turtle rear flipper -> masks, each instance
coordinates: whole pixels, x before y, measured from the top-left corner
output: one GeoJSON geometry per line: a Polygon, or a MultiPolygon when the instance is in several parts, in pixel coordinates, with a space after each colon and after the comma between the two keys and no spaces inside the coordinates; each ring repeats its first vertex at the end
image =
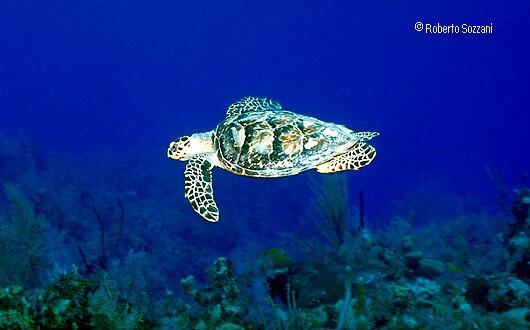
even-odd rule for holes
{"type": "Polygon", "coordinates": [[[368,165],[372,162],[376,155],[376,149],[372,146],[364,142],[358,142],[350,149],[344,153],[336,156],[330,160],[317,166],[316,168],[319,173],[332,173],[351,169],[355,170],[368,165]]]}
{"type": "Polygon", "coordinates": [[[206,153],[192,157],[188,162],[185,169],[185,196],[189,201],[193,209],[206,220],[212,222],[217,222],[219,219],[219,211],[213,197],[212,178],[212,174],[211,172],[213,165],[206,153]]]}
{"type": "Polygon", "coordinates": [[[361,141],[366,141],[371,140],[371,139],[380,135],[379,132],[356,132],[355,135],[355,137],[359,139],[361,141]]]}

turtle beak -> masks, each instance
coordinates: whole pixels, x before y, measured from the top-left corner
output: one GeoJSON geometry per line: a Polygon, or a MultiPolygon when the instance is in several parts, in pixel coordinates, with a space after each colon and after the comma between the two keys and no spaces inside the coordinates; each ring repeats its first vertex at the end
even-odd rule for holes
{"type": "Polygon", "coordinates": [[[168,158],[175,159],[175,160],[179,158],[176,157],[176,151],[177,147],[176,146],[176,142],[171,142],[167,150],[167,154],[168,158]]]}

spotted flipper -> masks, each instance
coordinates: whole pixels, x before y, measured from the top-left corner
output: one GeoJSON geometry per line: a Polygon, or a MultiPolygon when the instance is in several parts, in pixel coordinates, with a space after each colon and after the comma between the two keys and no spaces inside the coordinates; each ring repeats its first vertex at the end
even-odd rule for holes
{"type": "Polygon", "coordinates": [[[316,168],[319,173],[332,173],[351,169],[355,170],[368,165],[372,162],[376,155],[376,149],[372,146],[363,142],[358,142],[350,149],[344,153],[336,156],[327,162],[320,164],[316,168]]]}
{"type": "Polygon", "coordinates": [[[356,132],[355,135],[360,141],[366,141],[371,140],[371,139],[380,135],[378,132],[356,132]]]}
{"type": "Polygon", "coordinates": [[[201,154],[190,159],[187,164],[185,170],[185,196],[189,201],[193,209],[206,220],[212,222],[217,222],[219,219],[219,211],[213,197],[212,180],[212,175],[211,171],[213,167],[207,154],[201,154]]]}
{"type": "Polygon", "coordinates": [[[248,96],[230,105],[227,111],[226,117],[242,114],[243,113],[259,111],[278,111],[283,110],[281,106],[278,102],[268,98],[260,98],[256,97],[248,96]]]}

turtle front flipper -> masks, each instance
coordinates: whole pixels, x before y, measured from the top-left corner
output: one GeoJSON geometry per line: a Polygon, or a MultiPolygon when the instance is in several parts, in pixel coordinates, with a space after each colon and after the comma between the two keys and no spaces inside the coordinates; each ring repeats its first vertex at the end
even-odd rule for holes
{"type": "Polygon", "coordinates": [[[185,170],[185,196],[189,201],[193,209],[206,220],[212,222],[217,222],[219,219],[219,211],[213,197],[212,180],[212,175],[211,171],[213,167],[212,163],[209,159],[208,154],[200,154],[190,159],[187,164],[185,170]]]}
{"type": "Polygon", "coordinates": [[[372,162],[376,155],[376,149],[372,146],[364,142],[357,142],[354,146],[344,153],[336,156],[330,160],[317,166],[316,168],[319,173],[332,173],[351,169],[355,170],[368,165],[372,162]]]}
{"type": "Polygon", "coordinates": [[[250,112],[267,111],[278,111],[282,110],[282,106],[278,102],[268,98],[263,98],[248,96],[230,105],[227,111],[226,117],[228,117],[250,112]]]}

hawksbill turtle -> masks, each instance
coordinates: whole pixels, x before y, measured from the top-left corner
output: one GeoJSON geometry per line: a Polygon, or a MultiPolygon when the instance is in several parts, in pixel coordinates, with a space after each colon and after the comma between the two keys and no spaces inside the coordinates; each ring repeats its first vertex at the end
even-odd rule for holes
{"type": "Polygon", "coordinates": [[[219,221],[219,211],[213,196],[212,179],[212,168],[216,166],[235,174],[244,176],[264,178],[291,176],[310,169],[315,169],[320,173],[330,173],[352,169],[357,170],[371,163],[377,154],[375,148],[366,142],[380,134],[376,132],[355,132],[343,126],[322,121],[315,118],[294,113],[286,110],[277,102],[268,98],[246,97],[229,106],[225,119],[212,131],[184,136],[171,142],[167,151],[167,157],[176,160],[188,161],[185,170],[185,195],[194,210],[205,219],[212,222],[219,221]]]}

